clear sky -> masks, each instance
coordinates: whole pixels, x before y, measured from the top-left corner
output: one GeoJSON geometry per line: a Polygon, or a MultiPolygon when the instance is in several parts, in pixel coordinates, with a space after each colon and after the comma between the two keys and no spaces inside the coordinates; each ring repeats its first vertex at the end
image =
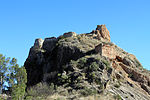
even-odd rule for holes
{"type": "Polygon", "coordinates": [[[17,58],[20,65],[23,65],[25,60],[28,55],[30,47],[34,44],[34,40],[37,38],[41,38],[43,39],[47,37],[56,36],[56,37],[64,33],[64,32],[73,31],[77,33],[83,33],[90,32],[95,29],[97,24],[106,24],[106,25],[110,32],[112,42],[113,42],[126,51],[135,55],[139,60],[145,68],[150,69],[150,60],[149,62],[150,53],[150,0],[0,0],[0,52],[8,57],[13,57],[17,58]]]}

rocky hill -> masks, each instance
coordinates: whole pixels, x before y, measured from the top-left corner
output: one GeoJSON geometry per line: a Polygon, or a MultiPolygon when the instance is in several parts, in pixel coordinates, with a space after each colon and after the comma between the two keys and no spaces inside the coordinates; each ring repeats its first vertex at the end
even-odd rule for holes
{"type": "Polygon", "coordinates": [[[45,38],[44,40],[40,39],[36,39],[34,44],[31,48],[27,59],[24,65],[27,71],[27,76],[28,80],[27,84],[29,90],[30,88],[37,89],[38,95],[31,95],[34,97],[31,99],[43,98],[47,100],[59,99],[60,100],[150,100],[150,72],[143,68],[140,63],[134,55],[127,52],[117,46],[111,42],[110,35],[108,30],[105,25],[97,25],[96,29],[89,33],[81,34],[76,34],[75,32],[71,32],[65,33],[57,38],[55,37],[45,38]],[[53,90],[52,88],[50,93],[50,90],[44,98],[39,92],[44,85],[43,84],[47,84],[49,86],[53,86],[53,90]],[[42,86],[38,84],[42,84],[42,86]]]}

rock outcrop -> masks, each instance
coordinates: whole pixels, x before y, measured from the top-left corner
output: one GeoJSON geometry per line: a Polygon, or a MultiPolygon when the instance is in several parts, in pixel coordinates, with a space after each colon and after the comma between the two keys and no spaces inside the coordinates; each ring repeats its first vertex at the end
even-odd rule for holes
{"type": "Polygon", "coordinates": [[[64,38],[77,36],[78,35],[74,32],[68,32],[63,34],[64,38]]]}
{"type": "Polygon", "coordinates": [[[51,52],[55,47],[58,40],[57,38],[53,37],[49,38],[47,38],[44,40],[42,49],[46,50],[47,52],[51,52]]]}
{"type": "MultiPolygon", "coordinates": [[[[47,38],[43,40],[41,39],[36,39],[34,44],[31,48],[27,59],[24,65],[27,71],[27,80],[28,78],[27,86],[30,87],[34,86],[39,83],[43,82],[49,84],[53,84],[58,95],[62,96],[66,99],[71,100],[78,99],[80,100],[83,96],[87,96],[87,100],[89,95],[95,95],[96,93],[98,99],[107,100],[117,100],[115,99],[124,100],[150,100],[150,72],[144,69],[140,63],[135,56],[126,52],[122,49],[118,47],[110,41],[110,35],[108,30],[105,25],[98,25],[96,29],[89,33],[83,34],[76,34],[75,32],[71,32],[65,33],[57,38],[53,37],[47,38]]],[[[48,98],[54,99],[52,95],[48,98]]]]}
{"type": "Polygon", "coordinates": [[[43,44],[43,40],[41,39],[36,39],[34,45],[35,48],[42,48],[43,44]]]}
{"type": "Polygon", "coordinates": [[[110,34],[108,30],[105,25],[97,25],[96,31],[98,35],[98,39],[102,38],[101,37],[109,41],[110,43],[110,34]]]}
{"type": "Polygon", "coordinates": [[[96,38],[99,40],[105,41],[103,40],[105,40],[109,42],[111,41],[110,36],[110,34],[107,28],[106,29],[106,25],[97,25],[97,26],[96,30],[94,30],[90,33],[95,34],[96,34],[96,38]]]}

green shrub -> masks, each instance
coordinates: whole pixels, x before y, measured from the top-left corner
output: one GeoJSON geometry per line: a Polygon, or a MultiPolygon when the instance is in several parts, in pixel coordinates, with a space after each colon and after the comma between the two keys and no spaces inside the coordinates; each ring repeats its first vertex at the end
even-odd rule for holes
{"type": "Polygon", "coordinates": [[[68,75],[59,73],[57,74],[58,78],[58,83],[61,84],[67,83],[71,83],[71,81],[68,75]]]}
{"type": "Polygon", "coordinates": [[[121,96],[118,94],[113,97],[117,100],[122,100],[121,96]]]}
{"type": "Polygon", "coordinates": [[[99,67],[99,65],[95,62],[93,62],[89,67],[90,70],[93,71],[97,71],[99,67]]]}
{"type": "MultiPolygon", "coordinates": [[[[101,81],[101,79],[96,78],[95,81],[96,85],[97,84],[101,86],[99,87],[103,87],[103,85],[101,81]]],[[[104,88],[100,88],[102,89],[104,88]]]]}
{"type": "Polygon", "coordinates": [[[68,79],[68,76],[66,75],[62,75],[61,77],[61,81],[64,82],[68,79]]]}
{"type": "Polygon", "coordinates": [[[79,82],[83,79],[82,75],[81,77],[80,75],[76,80],[79,82]]]}
{"type": "Polygon", "coordinates": [[[50,84],[52,85],[49,85],[45,83],[40,83],[34,86],[29,89],[27,89],[27,94],[25,98],[25,100],[36,99],[38,100],[38,98],[44,99],[48,96],[53,94],[54,92],[54,87],[55,87],[53,83],[50,84]]]}
{"type": "Polygon", "coordinates": [[[79,59],[77,67],[81,69],[84,68],[85,63],[86,65],[87,60],[84,56],[83,58],[79,59]]]}
{"type": "Polygon", "coordinates": [[[12,90],[11,94],[12,100],[19,100],[24,98],[25,94],[26,85],[27,79],[27,75],[26,71],[24,67],[20,67],[19,69],[18,67],[18,73],[16,73],[16,78],[17,76],[16,80],[17,78],[17,84],[12,85],[12,90]]]}
{"type": "Polygon", "coordinates": [[[2,98],[0,94],[0,100],[8,100],[6,99],[3,97],[2,98]]]}
{"type": "Polygon", "coordinates": [[[80,91],[81,95],[86,96],[97,94],[97,91],[94,89],[90,89],[86,87],[80,91]]]}
{"type": "Polygon", "coordinates": [[[71,60],[70,63],[72,67],[76,67],[78,64],[78,62],[73,60],[71,60]]]}
{"type": "Polygon", "coordinates": [[[96,76],[94,72],[90,72],[92,73],[88,73],[87,75],[89,82],[93,82],[96,78],[96,76]]]}
{"type": "Polygon", "coordinates": [[[103,59],[102,61],[107,67],[110,66],[110,63],[106,60],[103,59]]]}
{"type": "Polygon", "coordinates": [[[111,68],[110,63],[106,60],[102,59],[102,61],[106,66],[106,70],[109,70],[111,68]]]}
{"type": "Polygon", "coordinates": [[[33,100],[33,96],[26,96],[25,100],[33,100]]]}

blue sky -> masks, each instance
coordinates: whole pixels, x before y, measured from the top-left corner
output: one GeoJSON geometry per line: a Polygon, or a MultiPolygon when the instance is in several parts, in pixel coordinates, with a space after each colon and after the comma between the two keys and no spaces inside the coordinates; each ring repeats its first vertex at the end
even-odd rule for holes
{"type": "Polygon", "coordinates": [[[90,32],[95,29],[97,24],[106,24],[106,25],[110,32],[112,42],[113,42],[128,52],[134,54],[139,60],[145,68],[150,69],[150,64],[149,60],[150,54],[150,38],[150,0],[0,0],[0,52],[8,57],[13,57],[17,58],[20,65],[23,65],[25,60],[28,55],[30,47],[34,44],[34,40],[37,38],[43,38],[54,36],[58,36],[64,33],[64,32],[73,31],[77,33],[83,33],[90,32]]]}

